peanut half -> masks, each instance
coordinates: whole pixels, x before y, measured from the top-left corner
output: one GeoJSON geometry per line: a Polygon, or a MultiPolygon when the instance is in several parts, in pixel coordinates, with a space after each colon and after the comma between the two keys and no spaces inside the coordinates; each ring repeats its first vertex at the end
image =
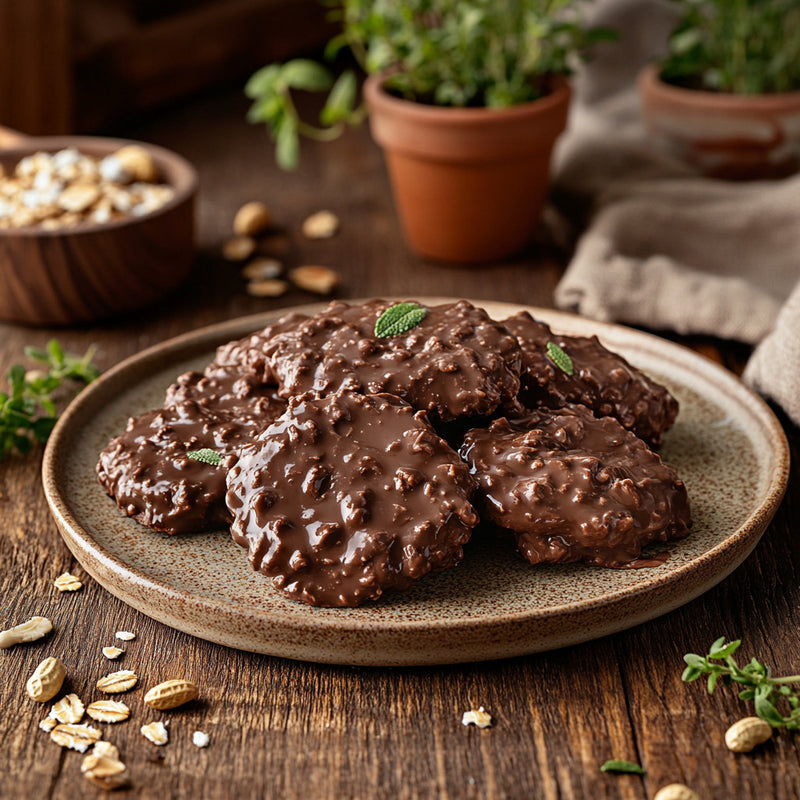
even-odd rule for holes
{"type": "Polygon", "coordinates": [[[243,236],[237,235],[228,240],[223,246],[222,252],[223,256],[226,260],[235,262],[244,261],[250,257],[254,252],[256,248],[256,243],[254,239],[248,236],[243,236]]]}
{"type": "Polygon", "coordinates": [[[283,271],[283,265],[279,260],[272,258],[256,258],[245,266],[241,271],[242,276],[249,280],[266,280],[278,278],[283,271]]]}
{"type": "Polygon", "coordinates": [[[147,704],[156,709],[161,710],[173,709],[195,699],[199,692],[198,687],[193,682],[181,679],[174,679],[163,682],[152,688],[147,692],[144,699],[147,704]]]}
{"type": "Polygon", "coordinates": [[[152,183],[158,182],[159,176],[159,169],[147,149],[137,145],[128,145],[113,153],[116,159],[126,173],[130,176],[133,181],[152,183]]]}
{"type": "Polygon", "coordinates": [[[700,796],[690,788],[683,784],[674,783],[661,787],[652,800],[701,800],[700,796]]]}
{"type": "Polygon", "coordinates": [[[751,751],[757,746],[767,741],[772,735],[772,727],[764,720],[758,717],[750,716],[739,720],[728,729],[725,735],[725,743],[731,751],[739,753],[746,753],[751,751]]]}
{"type": "Polygon", "coordinates": [[[246,288],[249,295],[256,297],[278,297],[286,293],[289,288],[288,282],[278,279],[264,279],[262,280],[253,280],[249,281],[246,288]]]}
{"type": "Polygon", "coordinates": [[[60,690],[66,676],[66,668],[62,661],[55,657],[48,657],[38,665],[26,684],[26,690],[31,699],[37,702],[46,702],[52,699],[60,690]]]}
{"type": "Polygon", "coordinates": [[[329,238],[335,235],[339,227],[339,218],[333,213],[327,210],[323,210],[313,214],[306,218],[302,224],[302,232],[305,237],[311,239],[320,239],[329,238]]]}
{"type": "Polygon", "coordinates": [[[258,201],[253,201],[245,204],[238,210],[234,218],[233,227],[234,233],[240,236],[255,236],[263,232],[269,228],[272,222],[271,214],[268,208],[262,203],[258,201]]]}
{"type": "Polygon", "coordinates": [[[292,270],[288,275],[295,285],[304,290],[322,295],[330,295],[338,286],[341,278],[337,272],[327,267],[315,265],[305,265],[292,270]]]}

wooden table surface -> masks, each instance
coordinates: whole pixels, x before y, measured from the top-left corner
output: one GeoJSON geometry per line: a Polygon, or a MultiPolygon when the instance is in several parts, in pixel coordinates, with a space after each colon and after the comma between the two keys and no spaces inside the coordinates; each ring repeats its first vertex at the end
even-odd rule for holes
{"type": "MultiPolygon", "coordinates": [[[[15,799],[95,797],[103,793],[80,776],[81,755],[57,747],[37,726],[48,710],[26,698],[24,682],[44,656],[59,655],[68,667],[68,687],[89,702],[96,679],[111,668],[99,651],[119,629],[137,633],[118,668],[134,668],[146,685],[180,674],[199,683],[202,699],[170,714],[171,741],[158,749],[141,738],[138,726],[156,716],[144,706],[142,687],[125,696],[132,719],[107,730],[131,770],[132,785],[119,796],[159,798],[651,798],[663,784],[683,781],[705,798],[800,798],[800,736],[781,731],[751,755],[733,755],[722,742],[726,727],[752,710],[727,689],[708,697],[701,682],[685,686],[680,679],[684,652],[703,652],[716,637],[743,638],[742,656],[758,656],[784,675],[800,672],[800,536],[798,430],[787,425],[795,462],[786,499],[752,557],[706,595],[657,620],[600,641],[514,660],[431,668],[383,669],[316,665],[234,651],[170,629],[123,604],[90,579],[61,542],[39,484],[40,452],[0,463],[0,628],[43,614],[54,621],[55,631],[42,641],[0,652],[0,798],[15,799]],[[598,766],[611,757],[638,761],[646,769],[644,777],[601,773],[598,766]],[[479,704],[491,711],[495,723],[487,730],[461,726],[461,712],[479,704]],[[60,595],[52,580],[67,569],[86,578],[81,592],[60,595]],[[193,730],[208,731],[212,743],[202,751],[191,744],[193,730]]],[[[264,199],[287,232],[265,247],[289,264],[320,263],[336,268],[344,278],[339,297],[383,295],[458,295],[550,306],[561,268],[556,250],[541,243],[511,263],[469,269],[430,265],[412,256],[402,243],[378,149],[363,129],[327,146],[305,146],[301,171],[285,176],[274,167],[265,133],[244,123],[245,101],[233,90],[204,98],[119,133],[156,142],[181,152],[199,166],[202,189],[198,215],[200,251],[194,276],[180,292],[156,308],[95,326],[54,331],[1,325],[0,374],[21,358],[25,344],[43,345],[54,334],[73,353],[95,343],[102,368],[162,340],[210,323],[315,299],[297,289],[276,301],[249,298],[237,270],[218,256],[236,208],[246,200],[264,199]],[[307,213],[332,208],[342,219],[341,233],[329,241],[304,241],[297,231],[307,213]]],[[[746,355],[745,348],[679,339],[737,369],[746,355]]]]}

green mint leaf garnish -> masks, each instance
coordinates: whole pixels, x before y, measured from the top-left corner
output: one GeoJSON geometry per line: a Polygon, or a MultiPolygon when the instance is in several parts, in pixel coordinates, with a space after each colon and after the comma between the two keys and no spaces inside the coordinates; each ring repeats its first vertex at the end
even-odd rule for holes
{"type": "Polygon", "coordinates": [[[47,343],[46,349],[27,347],[23,350],[26,356],[43,365],[48,369],[28,371],[20,364],[13,365],[7,375],[9,392],[0,392],[0,460],[10,451],[15,450],[23,454],[29,453],[33,442],[46,442],[58,418],[55,399],[52,394],[67,380],[88,384],[98,377],[99,372],[92,362],[94,349],[90,347],[84,356],[79,357],[66,353],[58,341],[54,339],[47,343]]]}
{"type": "Polygon", "coordinates": [[[739,693],[740,700],[753,700],[756,714],[775,728],[785,727],[790,730],[800,730],[800,695],[791,684],[800,683],[800,675],[774,678],[766,665],[754,658],[741,668],[732,655],[741,646],[741,640],[726,642],[723,636],[712,644],[706,657],[691,653],[684,655],[684,660],[687,665],[682,675],[683,682],[693,681],[703,675],[708,675],[707,689],[711,694],[720,682],[725,686],[736,683],[745,687],[739,693]],[[782,713],[779,704],[783,704],[786,714],[782,713]]]}
{"type": "Polygon", "coordinates": [[[427,309],[414,302],[406,302],[397,304],[386,309],[376,322],[374,332],[377,337],[382,338],[393,337],[404,333],[419,325],[427,314],[427,309]]]}
{"type": "Polygon", "coordinates": [[[574,368],[573,363],[570,357],[562,348],[552,341],[548,341],[546,346],[548,358],[561,370],[571,377],[574,373],[574,368]]]}
{"type": "Polygon", "coordinates": [[[212,449],[206,448],[200,448],[202,449],[187,452],[187,457],[194,460],[213,466],[217,466],[221,463],[222,459],[221,455],[212,449]]]}
{"type": "Polygon", "coordinates": [[[644,771],[642,767],[635,763],[623,760],[608,760],[599,768],[603,772],[611,772],[635,774],[644,774],[644,771]]]}

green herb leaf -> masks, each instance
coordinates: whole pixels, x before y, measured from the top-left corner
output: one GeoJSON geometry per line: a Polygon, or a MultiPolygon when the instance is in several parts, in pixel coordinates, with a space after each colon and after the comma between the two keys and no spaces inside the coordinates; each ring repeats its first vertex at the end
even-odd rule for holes
{"type": "Polygon", "coordinates": [[[278,165],[283,169],[290,171],[297,168],[299,161],[299,137],[296,119],[286,115],[281,121],[277,131],[275,152],[278,165]]]}
{"type": "Polygon", "coordinates": [[[624,760],[608,760],[599,768],[603,772],[610,772],[634,774],[645,774],[643,769],[639,764],[624,760]]]}
{"type": "Polygon", "coordinates": [[[28,357],[48,367],[47,373],[42,370],[28,372],[19,364],[13,365],[6,376],[11,392],[0,392],[0,460],[9,452],[14,449],[23,454],[30,452],[33,442],[46,442],[57,420],[56,398],[52,395],[67,380],[88,384],[98,376],[99,372],[91,362],[94,352],[91,347],[82,358],[66,353],[59,342],[54,339],[47,343],[47,349],[26,347],[24,351],[28,357]]]}
{"type": "Polygon", "coordinates": [[[330,73],[326,68],[314,61],[307,59],[294,59],[285,63],[281,69],[280,78],[291,88],[312,91],[322,91],[330,88],[333,81],[330,73]]]}
{"type": "Polygon", "coordinates": [[[376,321],[374,331],[376,337],[383,338],[393,337],[404,333],[419,325],[427,314],[427,309],[414,302],[407,302],[397,304],[386,309],[376,321]]]}
{"type": "Polygon", "coordinates": [[[348,70],[339,77],[331,90],[325,106],[320,114],[320,121],[325,125],[332,125],[347,120],[353,113],[357,91],[357,86],[355,74],[348,70]]]}
{"type": "Polygon", "coordinates": [[[548,341],[546,347],[548,356],[555,366],[568,375],[572,376],[574,373],[574,366],[570,357],[562,348],[552,341],[548,341]]]}
{"type": "Polygon", "coordinates": [[[186,454],[188,458],[213,466],[217,466],[221,463],[222,459],[221,455],[215,451],[209,448],[200,448],[202,449],[187,452],[186,454]]]}
{"type": "Polygon", "coordinates": [[[704,657],[691,653],[685,655],[684,660],[688,666],[683,671],[682,680],[689,682],[703,675],[708,675],[708,692],[713,693],[719,681],[726,686],[733,682],[746,686],[737,694],[741,700],[753,700],[755,708],[755,713],[773,727],[785,727],[792,730],[800,729],[800,697],[791,684],[800,683],[800,675],[774,678],[767,666],[755,658],[741,668],[732,656],[741,644],[741,639],[726,643],[724,637],[715,641],[709,649],[709,654],[704,657]],[[779,707],[781,702],[790,712],[784,716],[779,707]]]}

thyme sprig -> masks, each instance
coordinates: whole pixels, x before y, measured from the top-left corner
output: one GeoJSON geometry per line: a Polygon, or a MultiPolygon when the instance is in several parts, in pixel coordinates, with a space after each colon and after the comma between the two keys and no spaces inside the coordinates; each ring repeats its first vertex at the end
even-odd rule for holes
{"type": "Polygon", "coordinates": [[[770,667],[754,658],[741,668],[732,656],[741,644],[741,640],[726,642],[724,637],[720,637],[711,645],[708,655],[702,656],[693,653],[685,654],[684,659],[687,665],[682,675],[683,682],[691,682],[704,675],[708,676],[708,692],[713,693],[719,681],[724,685],[737,683],[746,687],[738,693],[741,700],[754,700],[756,715],[776,728],[784,727],[790,730],[800,730],[800,698],[791,684],[800,683],[800,675],[772,678],[770,667]],[[789,713],[784,715],[779,708],[780,703],[789,713]]]}
{"type": "Polygon", "coordinates": [[[39,370],[27,371],[23,365],[16,364],[11,367],[7,376],[9,388],[7,392],[0,392],[0,461],[9,452],[15,449],[22,454],[28,453],[35,442],[46,442],[58,418],[54,392],[67,380],[88,384],[99,376],[99,372],[92,362],[95,350],[91,346],[83,356],[76,356],[65,353],[59,342],[54,339],[47,343],[46,349],[26,347],[24,351],[26,356],[48,368],[46,372],[39,370]]]}

